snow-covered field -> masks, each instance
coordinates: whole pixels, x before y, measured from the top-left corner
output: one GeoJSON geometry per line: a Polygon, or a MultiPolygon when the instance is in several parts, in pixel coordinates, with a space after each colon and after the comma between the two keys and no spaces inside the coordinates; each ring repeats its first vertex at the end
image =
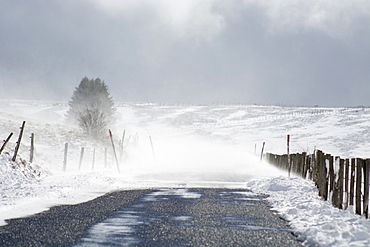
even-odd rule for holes
{"type": "Polygon", "coordinates": [[[312,182],[298,178],[287,178],[287,173],[260,161],[259,156],[263,142],[266,142],[265,152],[284,153],[286,149],[286,135],[291,134],[291,152],[311,152],[316,148],[328,153],[345,157],[370,157],[370,120],[370,108],[322,108],[239,105],[215,105],[211,106],[117,103],[117,124],[112,128],[120,164],[120,174],[108,144],[107,167],[104,160],[104,147],[86,139],[76,127],[65,125],[65,114],[68,109],[67,102],[13,101],[0,101],[0,138],[6,139],[10,132],[15,133],[0,157],[0,224],[5,224],[5,219],[23,216],[42,211],[54,205],[76,203],[86,201],[113,190],[161,187],[208,187],[249,188],[258,193],[265,193],[270,195],[269,199],[274,209],[290,222],[296,234],[309,246],[370,246],[370,221],[353,214],[352,209],[344,211],[330,207],[330,203],[320,199],[312,182]],[[22,121],[26,121],[25,131],[17,162],[10,163],[22,121]],[[30,134],[35,133],[35,161],[30,165],[24,166],[20,159],[29,160],[30,134]],[[67,141],[69,145],[67,171],[63,172],[64,145],[67,141]],[[84,159],[79,171],[80,147],[85,147],[84,159]],[[119,141],[122,137],[125,130],[123,154],[119,149],[119,141]],[[93,167],[93,148],[96,152],[94,168],[93,167]]]}

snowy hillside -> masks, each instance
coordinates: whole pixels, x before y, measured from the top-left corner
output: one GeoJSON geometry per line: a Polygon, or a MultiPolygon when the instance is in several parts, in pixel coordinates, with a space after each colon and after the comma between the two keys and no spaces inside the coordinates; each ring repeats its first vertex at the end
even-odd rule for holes
{"type": "Polygon", "coordinates": [[[327,153],[344,157],[370,157],[369,135],[370,121],[370,108],[324,108],[230,105],[201,106],[181,105],[137,104],[117,103],[117,123],[112,128],[120,164],[120,173],[118,173],[111,146],[104,146],[86,139],[76,127],[65,125],[65,114],[68,109],[67,102],[0,101],[0,138],[5,139],[13,131],[13,136],[0,157],[0,224],[5,224],[5,219],[22,216],[41,211],[53,205],[82,202],[113,190],[123,189],[157,187],[197,187],[212,186],[252,188],[255,192],[268,193],[273,207],[290,221],[297,234],[308,245],[313,246],[319,243],[326,245],[370,245],[370,223],[348,210],[344,212],[331,207],[329,203],[319,199],[316,190],[311,182],[296,178],[287,179],[287,173],[258,160],[262,142],[266,142],[265,152],[284,153],[286,149],[286,135],[291,134],[291,152],[312,152],[316,147],[327,153]],[[9,161],[14,151],[15,144],[22,121],[26,121],[25,131],[17,162],[13,163],[9,161]],[[35,134],[35,146],[36,150],[34,163],[24,166],[19,166],[29,159],[30,139],[31,132],[35,134]],[[64,143],[69,143],[67,171],[63,172],[64,143]],[[119,149],[119,142],[125,130],[123,153],[119,149]],[[85,150],[83,161],[79,170],[80,151],[83,146],[85,150]],[[104,147],[108,149],[108,161],[106,166],[104,156],[104,147]],[[96,152],[94,167],[93,166],[93,153],[94,147],[96,152]]]}

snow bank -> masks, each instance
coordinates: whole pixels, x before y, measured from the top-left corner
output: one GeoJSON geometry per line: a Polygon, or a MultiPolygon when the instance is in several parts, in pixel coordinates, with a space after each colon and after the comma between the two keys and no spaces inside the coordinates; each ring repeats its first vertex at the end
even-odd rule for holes
{"type": "Polygon", "coordinates": [[[9,202],[8,199],[12,198],[13,200],[17,198],[22,198],[30,194],[29,187],[37,183],[40,179],[44,178],[51,174],[39,166],[35,164],[30,164],[24,160],[18,158],[14,163],[11,159],[13,158],[8,154],[2,154],[0,157],[0,174],[1,196],[2,206],[6,205],[9,202]]]}
{"type": "Polygon", "coordinates": [[[318,192],[312,181],[296,178],[278,177],[274,178],[254,179],[248,182],[247,186],[255,192],[269,195],[268,199],[271,203],[273,210],[276,210],[284,219],[288,220],[296,235],[308,246],[370,246],[370,221],[360,216],[353,213],[353,207],[346,210],[342,210],[332,207],[329,201],[325,201],[318,196],[318,192]]]}

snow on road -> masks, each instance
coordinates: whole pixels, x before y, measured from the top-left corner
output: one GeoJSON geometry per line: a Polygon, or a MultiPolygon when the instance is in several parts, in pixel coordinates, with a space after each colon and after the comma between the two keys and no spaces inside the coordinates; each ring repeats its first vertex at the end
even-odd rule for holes
{"type": "Polygon", "coordinates": [[[118,152],[121,173],[118,172],[108,145],[107,166],[104,157],[104,147],[95,142],[87,140],[76,127],[65,125],[64,120],[68,106],[66,102],[16,101],[0,101],[0,138],[6,139],[10,132],[14,132],[14,136],[0,157],[0,224],[5,224],[5,219],[24,216],[45,210],[51,206],[61,204],[71,204],[86,201],[113,190],[166,187],[215,187],[250,188],[256,192],[270,194],[269,199],[274,209],[290,222],[297,235],[309,246],[370,246],[370,224],[368,220],[353,214],[351,209],[344,211],[332,207],[317,196],[317,190],[312,182],[298,178],[287,178],[287,173],[258,160],[262,142],[266,142],[266,152],[285,153],[285,135],[290,134],[292,139],[291,152],[312,152],[315,148],[344,157],[369,157],[370,151],[368,131],[370,124],[369,120],[370,108],[322,108],[237,105],[191,106],[117,103],[117,123],[113,131],[117,147],[125,129],[125,139],[123,152],[118,152]],[[9,159],[13,151],[22,120],[26,121],[25,133],[17,162],[12,164],[9,159]],[[29,166],[22,166],[19,158],[27,160],[29,156],[29,136],[35,132],[35,162],[29,166]],[[69,145],[67,172],[63,172],[63,148],[67,141],[69,145]],[[85,147],[85,153],[81,169],[79,170],[80,147],[85,147]],[[96,153],[94,168],[92,155],[95,147],[96,153]],[[20,165],[20,169],[14,170],[14,165],[20,165]],[[153,144],[152,148],[149,135],[153,144]]]}

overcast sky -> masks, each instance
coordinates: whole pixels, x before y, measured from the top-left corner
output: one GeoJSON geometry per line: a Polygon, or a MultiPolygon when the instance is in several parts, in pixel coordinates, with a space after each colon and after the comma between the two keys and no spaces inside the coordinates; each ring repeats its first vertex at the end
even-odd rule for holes
{"type": "Polygon", "coordinates": [[[16,98],[58,100],[69,100],[75,88],[84,76],[103,79],[108,86],[115,101],[216,103],[255,103],[262,104],[344,106],[370,105],[370,0],[182,0],[5,0],[0,0],[0,99],[16,98]]]}

